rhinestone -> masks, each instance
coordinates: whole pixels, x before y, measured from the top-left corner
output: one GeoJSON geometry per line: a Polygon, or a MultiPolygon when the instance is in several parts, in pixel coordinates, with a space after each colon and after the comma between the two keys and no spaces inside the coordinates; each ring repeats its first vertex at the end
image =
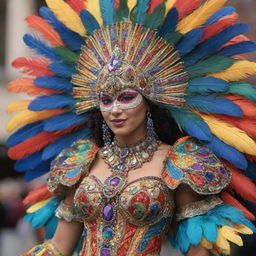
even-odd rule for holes
{"type": "Polygon", "coordinates": [[[105,206],[103,210],[103,216],[104,220],[108,221],[112,220],[113,216],[114,216],[114,212],[113,207],[109,204],[105,206]]]}

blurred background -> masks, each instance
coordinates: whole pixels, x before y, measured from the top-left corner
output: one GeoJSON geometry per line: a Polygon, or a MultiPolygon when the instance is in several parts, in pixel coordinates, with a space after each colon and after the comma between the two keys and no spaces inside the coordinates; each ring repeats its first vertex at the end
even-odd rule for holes
{"type": "MultiPolygon", "coordinates": [[[[0,94],[0,256],[16,256],[21,254],[33,245],[42,239],[40,232],[33,232],[28,224],[22,220],[25,210],[22,204],[22,200],[29,190],[36,186],[38,181],[32,183],[26,184],[22,181],[22,176],[13,170],[13,162],[7,156],[7,150],[5,143],[8,136],[5,130],[5,125],[12,115],[6,114],[6,107],[9,102],[19,99],[24,99],[25,95],[13,95],[8,93],[6,89],[8,82],[19,77],[18,73],[11,68],[10,62],[17,57],[24,56],[28,56],[30,53],[23,43],[22,36],[29,31],[23,19],[29,14],[36,13],[39,7],[45,4],[43,0],[0,0],[0,94]]],[[[240,16],[239,22],[250,24],[252,29],[247,35],[254,41],[256,41],[256,20],[255,16],[256,10],[256,0],[231,0],[227,3],[236,7],[240,16]]],[[[245,238],[245,247],[242,249],[236,249],[232,255],[242,256],[243,255],[255,255],[256,243],[255,235],[254,237],[245,238]]],[[[251,54],[250,57],[252,60],[256,60],[256,54],[251,54]]],[[[251,79],[250,82],[256,85],[256,79],[251,79]]]]}

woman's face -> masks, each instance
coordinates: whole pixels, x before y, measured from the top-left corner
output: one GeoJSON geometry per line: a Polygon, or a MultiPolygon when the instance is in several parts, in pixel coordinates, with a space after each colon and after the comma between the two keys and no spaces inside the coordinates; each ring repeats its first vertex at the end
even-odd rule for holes
{"type": "Polygon", "coordinates": [[[100,109],[104,119],[108,126],[113,132],[116,136],[121,137],[132,136],[136,133],[141,133],[141,136],[145,136],[146,130],[146,114],[148,110],[148,106],[143,98],[143,96],[136,91],[131,89],[125,89],[118,95],[114,98],[106,93],[100,93],[100,109]]]}

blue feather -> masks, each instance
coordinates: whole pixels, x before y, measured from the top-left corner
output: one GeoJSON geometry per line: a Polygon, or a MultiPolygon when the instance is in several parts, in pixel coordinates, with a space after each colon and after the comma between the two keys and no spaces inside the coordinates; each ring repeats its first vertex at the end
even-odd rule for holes
{"type": "Polygon", "coordinates": [[[48,132],[56,131],[65,129],[76,124],[85,122],[87,120],[87,116],[83,115],[76,115],[75,113],[71,112],[67,112],[53,117],[46,120],[45,119],[43,123],[44,127],[44,130],[48,132]]]}
{"type": "Polygon", "coordinates": [[[56,216],[52,215],[54,216],[51,216],[45,225],[45,237],[46,239],[50,239],[54,236],[57,226],[59,222],[59,220],[56,216]]]}
{"type": "Polygon", "coordinates": [[[36,53],[44,56],[54,61],[60,61],[60,59],[57,54],[57,53],[54,48],[52,48],[45,43],[39,39],[36,38],[31,35],[27,34],[25,34],[23,38],[24,41],[27,46],[36,51],[36,53]]]}
{"type": "Polygon", "coordinates": [[[137,3],[137,4],[134,8],[131,13],[131,20],[134,22],[132,23],[144,24],[144,20],[145,20],[147,16],[147,12],[149,8],[149,0],[138,0],[137,3]]]}
{"type": "Polygon", "coordinates": [[[242,54],[250,52],[255,52],[256,50],[256,43],[248,41],[244,41],[246,42],[242,42],[232,45],[226,47],[217,52],[216,55],[223,56],[233,56],[235,55],[242,54]]]}
{"type": "Polygon", "coordinates": [[[39,97],[34,100],[29,104],[28,109],[34,111],[40,111],[50,109],[55,109],[67,107],[73,107],[75,103],[75,101],[72,96],[66,95],[60,95],[56,94],[58,95],[43,96],[39,97]]]}
{"type": "Polygon", "coordinates": [[[16,161],[14,167],[15,170],[21,172],[26,172],[24,171],[35,169],[40,163],[41,165],[42,159],[42,151],[41,151],[34,153],[22,159],[16,161]]]}
{"type": "Polygon", "coordinates": [[[209,142],[205,142],[204,145],[210,149],[213,153],[219,157],[225,159],[240,169],[244,170],[247,169],[248,164],[246,159],[244,155],[239,151],[220,140],[215,136],[213,136],[211,141],[209,142]]]}
{"type": "Polygon", "coordinates": [[[195,217],[193,218],[188,219],[188,224],[186,232],[189,240],[190,244],[194,245],[198,245],[200,242],[202,238],[203,230],[201,225],[200,224],[200,219],[202,218],[195,217]]]}
{"type": "Polygon", "coordinates": [[[34,136],[42,132],[43,130],[43,124],[40,120],[40,122],[36,122],[31,124],[29,124],[21,128],[11,135],[6,142],[8,147],[12,147],[34,136]]]}
{"type": "Polygon", "coordinates": [[[115,23],[115,17],[114,10],[115,12],[114,4],[114,0],[100,0],[100,4],[101,14],[103,20],[104,26],[110,25],[114,23],[115,23]]]}
{"type": "Polygon", "coordinates": [[[49,66],[48,66],[52,72],[61,77],[67,78],[71,78],[76,72],[76,70],[73,66],[66,64],[58,62],[54,62],[54,63],[49,64],[49,66]]]}
{"type": "Polygon", "coordinates": [[[213,77],[203,77],[199,78],[189,79],[189,85],[186,91],[186,93],[193,93],[206,94],[214,92],[222,92],[226,91],[229,87],[229,84],[226,82],[220,79],[213,77]]]}
{"type": "Polygon", "coordinates": [[[40,77],[39,77],[34,80],[34,84],[37,86],[54,90],[66,92],[72,92],[73,88],[72,83],[71,85],[70,79],[65,78],[55,77],[49,76],[51,77],[46,76],[42,76],[40,77]]]}
{"type": "Polygon", "coordinates": [[[89,138],[91,135],[91,133],[89,129],[80,129],[70,134],[68,134],[60,138],[46,147],[43,151],[42,158],[43,160],[47,160],[54,157],[62,151],[62,150],[71,146],[71,144],[78,140],[83,139],[89,138]]]}
{"type": "Polygon", "coordinates": [[[64,24],[59,21],[51,10],[47,7],[41,7],[40,9],[40,13],[41,17],[42,17],[53,26],[53,27],[59,34],[64,42],[70,49],[75,51],[79,51],[81,47],[84,43],[84,38],[82,37],[78,34],[73,31],[69,30],[64,24]]]}
{"type": "Polygon", "coordinates": [[[48,161],[42,161],[42,163],[36,167],[36,168],[32,170],[28,170],[25,174],[24,179],[26,182],[29,182],[49,172],[51,163],[53,159],[49,159],[48,161]]]}
{"type": "Polygon", "coordinates": [[[201,38],[203,34],[203,30],[202,28],[199,28],[195,29],[186,34],[178,44],[176,44],[175,48],[178,50],[181,57],[191,52],[196,46],[201,38]]]}
{"type": "Polygon", "coordinates": [[[235,8],[229,6],[225,6],[227,7],[224,7],[218,11],[213,14],[207,21],[204,25],[204,27],[207,27],[212,24],[216,22],[222,18],[224,17],[232,14],[236,11],[235,8]]]}
{"type": "Polygon", "coordinates": [[[248,31],[249,30],[249,26],[245,24],[235,24],[235,25],[228,27],[218,34],[207,40],[201,44],[199,46],[183,59],[184,62],[186,62],[186,66],[189,66],[195,63],[199,60],[212,54],[223,45],[229,41],[236,36],[244,33],[248,31]]]}
{"type": "Polygon", "coordinates": [[[206,239],[210,242],[215,242],[217,238],[218,234],[217,223],[213,223],[209,220],[205,220],[205,226],[203,228],[203,234],[206,239]]]}
{"type": "Polygon", "coordinates": [[[100,27],[97,21],[91,13],[86,10],[82,10],[80,13],[80,16],[88,35],[92,35],[94,31],[95,30],[100,29],[100,27]]]}
{"type": "Polygon", "coordinates": [[[185,97],[186,103],[188,106],[207,113],[222,114],[238,117],[243,116],[243,113],[240,107],[231,101],[225,98],[211,96],[207,96],[205,95],[203,96],[187,96],[185,97]]]}
{"type": "Polygon", "coordinates": [[[212,136],[211,132],[208,126],[201,117],[194,113],[188,110],[184,110],[176,108],[176,109],[173,108],[169,110],[176,121],[181,130],[183,130],[188,134],[198,139],[203,140],[207,140],[205,141],[211,140],[212,136]]]}
{"type": "Polygon", "coordinates": [[[177,10],[176,8],[172,8],[168,13],[164,22],[162,26],[159,30],[159,32],[158,32],[161,37],[165,37],[168,33],[174,32],[178,23],[178,19],[179,15],[177,10]]]}
{"type": "Polygon", "coordinates": [[[256,182],[256,163],[251,163],[253,162],[248,161],[248,167],[244,173],[245,175],[255,182],[256,182]]]}
{"type": "Polygon", "coordinates": [[[181,223],[175,231],[175,244],[176,242],[175,248],[177,248],[179,249],[184,253],[188,251],[190,245],[189,238],[188,238],[186,230],[187,230],[187,221],[186,223],[185,221],[181,223]]]}

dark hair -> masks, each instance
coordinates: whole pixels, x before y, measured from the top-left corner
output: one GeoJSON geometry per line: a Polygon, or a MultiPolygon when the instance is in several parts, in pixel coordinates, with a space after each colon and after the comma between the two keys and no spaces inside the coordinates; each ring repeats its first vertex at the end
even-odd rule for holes
{"type": "MultiPolygon", "coordinates": [[[[152,116],[152,119],[154,124],[155,130],[160,140],[165,143],[171,145],[179,138],[182,137],[182,133],[179,129],[175,121],[168,110],[158,106],[146,100],[146,101],[150,108],[150,112],[152,116]]],[[[94,140],[94,141],[99,147],[103,147],[104,143],[103,144],[103,139],[102,128],[103,118],[101,113],[100,110],[93,110],[90,114],[88,121],[88,125],[92,132],[92,136],[94,140]]],[[[114,136],[112,132],[111,133],[112,138],[114,136]]]]}

